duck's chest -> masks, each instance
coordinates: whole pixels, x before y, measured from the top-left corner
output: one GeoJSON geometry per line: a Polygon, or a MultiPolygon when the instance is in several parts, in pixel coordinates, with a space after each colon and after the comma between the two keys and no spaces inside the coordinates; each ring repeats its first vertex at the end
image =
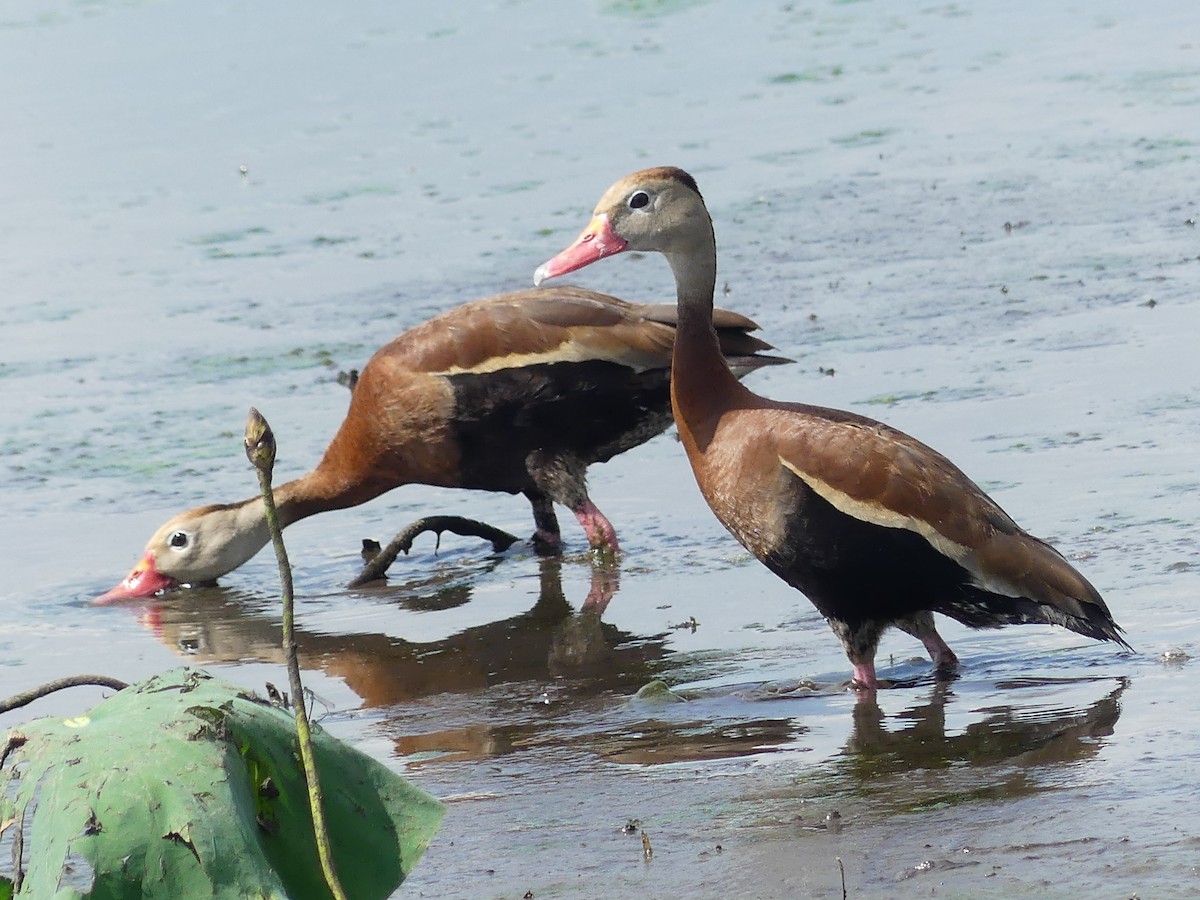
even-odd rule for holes
{"type": "Polygon", "coordinates": [[[773,556],[787,537],[791,522],[804,503],[803,483],[780,463],[777,440],[768,423],[754,423],[734,410],[695,430],[680,424],[681,437],[701,492],[715,515],[743,546],[761,560],[773,556]]]}

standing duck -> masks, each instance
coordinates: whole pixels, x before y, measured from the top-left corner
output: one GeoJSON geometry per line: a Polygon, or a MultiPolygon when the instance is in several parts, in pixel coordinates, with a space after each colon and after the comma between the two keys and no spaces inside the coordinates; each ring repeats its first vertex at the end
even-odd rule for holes
{"type": "Polygon", "coordinates": [[[939,674],[956,670],[958,660],[934,627],[933,611],[980,629],[1020,623],[1048,623],[1129,648],[1097,590],[1052,547],[1026,532],[947,458],[897,429],[852,413],[762,398],[741,385],[723,361],[712,319],[717,249],[711,220],[694,178],[678,168],[661,167],[637,172],[616,183],[601,198],[590,224],[572,245],[536,270],[535,284],[626,250],[661,253],[667,258],[676,279],[678,315],[670,391],[676,424],[700,489],[714,513],[739,542],[779,577],[808,596],[838,637],[853,668],[853,685],[868,693],[878,688],[874,658],[882,632],[893,625],[922,640],[939,674]]]}
{"type": "MultiPolygon", "coordinates": [[[[316,469],[274,490],[283,527],[317,513],[360,505],[402,484],[421,484],[523,494],[531,504],[535,523],[534,544],[540,553],[555,553],[562,548],[553,502],[573,511],[593,548],[619,549],[614,527],[587,496],[586,467],[638,446],[666,429],[671,421],[668,383],[677,307],[637,304],[568,286],[516,292],[464,304],[409,330],[378,350],[357,379],[346,416],[316,469]]],[[[269,540],[261,497],[235,503],[203,506],[175,516],[153,535],[139,563],[121,583],[95,600],[99,603],[144,597],[178,586],[207,584],[249,561],[269,540]]],[[[717,309],[720,351],[740,374],[788,360],[760,353],[771,346],[749,333],[758,327],[744,316],[717,309]]]]}

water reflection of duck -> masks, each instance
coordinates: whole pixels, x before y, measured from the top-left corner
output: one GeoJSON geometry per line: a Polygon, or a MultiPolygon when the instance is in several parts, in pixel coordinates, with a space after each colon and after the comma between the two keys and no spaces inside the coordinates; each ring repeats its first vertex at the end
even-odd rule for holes
{"type": "Polygon", "coordinates": [[[1121,698],[1128,685],[1126,678],[1026,679],[996,685],[1004,701],[975,710],[959,710],[955,718],[971,720],[952,730],[947,728],[946,711],[951,702],[963,703],[945,681],[934,686],[928,699],[886,719],[874,701],[856,703],[852,731],[832,771],[851,780],[850,795],[868,798],[871,814],[939,809],[979,801],[1009,800],[1042,792],[1062,782],[1054,773],[1068,766],[1093,759],[1101,752],[1121,713],[1121,698]],[[1063,702],[1069,695],[1089,692],[1098,686],[1104,693],[1085,703],[1063,702]]]}
{"type": "MultiPolygon", "coordinates": [[[[298,629],[297,644],[302,665],[344,680],[366,707],[388,707],[435,695],[478,692],[505,683],[528,682],[545,683],[561,677],[577,679],[582,687],[592,690],[634,689],[648,678],[652,664],[664,654],[664,635],[638,637],[600,620],[605,605],[618,588],[617,570],[607,565],[590,566],[592,581],[583,609],[578,613],[563,595],[560,559],[539,558],[539,589],[535,605],[520,615],[467,628],[438,641],[418,643],[385,633],[317,633],[298,629]]],[[[262,596],[213,588],[210,596],[181,598],[170,594],[145,611],[144,621],[164,643],[200,663],[260,661],[279,663],[281,632],[274,608],[264,610],[262,596]]],[[[447,610],[471,602],[473,573],[449,570],[415,580],[362,590],[352,596],[420,611],[447,610]]]]}
{"type": "Polygon", "coordinates": [[[720,521],[766,566],[811,599],[839,638],[852,665],[854,681],[868,696],[878,687],[874,658],[881,634],[893,624],[923,641],[938,670],[953,671],[958,660],[935,629],[932,612],[940,612],[975,628],[1022,623],[1048,623],[1128,647],[1098,591],[1051,546],[1025,532],[947,458],[909,436],[876,421],[842,411],[773,401],[751,393],[732,376],[718,349],[712,321],[717,249],[711,220],[693,177],[676,168],[658,168],[635,173],[617,182],[600,200],[591,222],[575,243],[538,269],[535,282],[576,270],[601,258],[627,250],[663,253],[675,274],[679,314],[670,387],[677,426],[702,493],[720,521]]]}
{"type": "MultiPolygon", "coordinates": [[[[396,755],[408,758],[481,759],[546,745],[575,746],[614,762],[648,764],[745,756],[791,742],[805,728],[795,720],[697,710],[689,715],[686,703],[670,717],[659,716],[656,705],[631,699],[640,687],[663,675],[667,635],[635,635],[603,621],[600,615],[620,587],[617,565],[589,565],[591,577],[587,595],[575,608],[563,594],[561,558],[538,558],[538,594],[532,607],[519,615],[470,627],[437,641],[414,642],[380,632],[321,634],[299,626],[297,641],[301,664],[342,680],[368,707],[380,710],[394,741],[396,755]],[[555,701],[547,704],[546,690],[555,692],[555,701]]],[[[168,594],[142,613],[143,622],[165,644],[198,663],[282,662],[281,633],[273,598],[214,587],[203,593],[168,594]]],[[[437,615],[478,601],[474,588],[498,562],[489,560],[482,569],[446,567],[428,576],[350,591],[347,596],[359,602],[396,606],[410,612],[437,615]]]]}
{"type": "Polygon", "coordinates": [[[982,765],[1018,761],[1031,765],[1077,761],[1095,755],[1104,742],[1099,739],[1111,735],[1121,712],[1120,698],[1128,686],[1127,679],[1116,679],[1114,688],[1085,706],[1074,707],[1060,703],[1020,703],[1039,688],[1053,689],[1058,695],[1068,688],[1113,683],[1113,679],[1027,679],[999,684],[997,688],[1006,692],[1007,702],[977,710],[981,717],[948,735],[945,712],[954,695],[948,682],[935,683],[927,700],[891,717],[901,727],[889,729],[879,705],[869,701],[854,705],[852,732],[846,743],[845,757],[847,764],[867,778],[883,769],[894,773],[919,768],[941,768],[960,762],[982,765]]]}
{"type": "MultiPolygon", "coordinates": [[[[635,304],[581,289],[566,287],[512,293],[465,304],[405,332],[375,353],[357,380],[347,414],[316,469],[274,490],[283,526],[314,514],[359,505],[404,484],[418,484],[523,494],[532,506],[539,550],[557,553],[562,540],[552,504],[563,504],[577,516],[592,546],[618,549],[615,529],[587,496],[585,469],[645,442],[671,424],[668,390],[670,356],[675,332],[675,307],[635,304]]],[[[153,535],[141,560],[123,581],[96,602],[138,598],[183,585],[205,585],[244,564],[264,547],[269,539],[260,497],[239,502],[196,508],[172,518],[153,535]]],[[[749,333],[758,327],[744,316],[716,311],[722,354],[741,373],[787,360],[760,354],[770,346],[749,333]]]]}

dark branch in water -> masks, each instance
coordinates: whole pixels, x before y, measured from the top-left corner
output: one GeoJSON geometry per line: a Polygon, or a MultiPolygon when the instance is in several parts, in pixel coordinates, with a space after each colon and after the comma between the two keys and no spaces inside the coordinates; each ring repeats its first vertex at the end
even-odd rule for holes
{"type": "Polygon", "coordinates": [[[482,522],[457,516],[441,515],[421,518],[407,526],[381,551],[368,560],[361,573],[347,585],[353,589],[383,577],[389,567],[401,552],[408,553],[416,537],[425,532],[435,532],[439,536],[446,531],[463,536],[480,537],[491,542],[495,552],[503,552],[518,540],[516,536],[482,522]]]}
{"type": "Polygon", "coordinates": [[[121,690],[128,686],[127,683],[111,677],[99,675],[76,675],[58,679],[0,701],[0,714],[19,708],[59,690],[79,686],[93,685],[121,690]]]}

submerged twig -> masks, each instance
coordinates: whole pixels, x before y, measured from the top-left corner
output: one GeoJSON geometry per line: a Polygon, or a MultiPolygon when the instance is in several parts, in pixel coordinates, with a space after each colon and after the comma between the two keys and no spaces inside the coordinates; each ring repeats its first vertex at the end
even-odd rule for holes
{"type": "Polygon", "coordinates": [[[425,532],[435,532],[439,536],[446,531],[463,536],[481,537],[491,542],[495,552],[503,552],[518,540],[516,536],[482,522],[457,516],[437,515],[418,519],[399,532],[386,547],[368,561],[359,575],[347,585],[352,588],[359,587],[371,581],[382,578],[387,569],[395,560],[401,552],[407,554],[417,536],[425,532]]]}
{"type": "Polygon", "coordinates": [[[844,865],[841,858],[837,856],[837,862],[840,870],[842,894],[842,900],[847,900],[847,893],[845,873],[844,865]]]}
{"type": "Polygon", "coordinates": [[[128,686],[126,682],[103,675],[78,675],[64,677],[12,696],[0,701],[0,714],[19,708],[59,690],[79,686],[93,685],[121,690],[128,686]]]}
{"type": "Polygon", "coordinates": [[[331,894],[338,900],[347,900],[336,873],[324,814],[321,790],[313,751],[309,721],[303,700],[304,690],[301,682],[294,633],[294,604],[292,574],[282,536],[282,532],[271,486],[271,479],[276,450],[274,435],[266,421],[256,409],[251,408],[245,430],[245,447],[247,455],[257,471],[265,509],[266,520],[277,559],[282,585],[282,616],[283,648],[286,661],[300,751],[309,791],[309,797],[319,861],[331,894]]]}

